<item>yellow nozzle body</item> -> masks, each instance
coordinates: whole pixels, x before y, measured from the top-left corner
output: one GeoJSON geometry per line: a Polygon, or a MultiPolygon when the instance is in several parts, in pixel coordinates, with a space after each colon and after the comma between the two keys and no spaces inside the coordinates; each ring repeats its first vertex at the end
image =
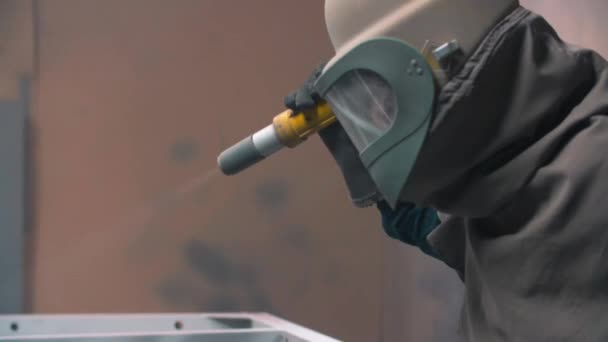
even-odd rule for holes
{"type": "Polygon", "coordinates": [[[279,114],[273,119],[273,123],[277,136],[284,146],[292,148],[298,145],[311,135],[316,133],[332,124],[336,121],[336,117],[330,107],[326,102],[320,102],[317,106],[310,110],[295,114],[291,110],[287,110],[279,114]]]}
{"type": "Polygon", "coordinates": [[[293,148],[307,139],[310,135],[314,134],[336,122],[336,118],[329,105],[325,102],[321,102],[316,106],[309,110],[299,113],[294,114],[292,110],[287,110],[275,116],[272,124],[252,135],[246,138],[222,152],[218,158],[218,164],[223,173],[229,175],[235,174],[253,165],[285,147],[293,148]]]}

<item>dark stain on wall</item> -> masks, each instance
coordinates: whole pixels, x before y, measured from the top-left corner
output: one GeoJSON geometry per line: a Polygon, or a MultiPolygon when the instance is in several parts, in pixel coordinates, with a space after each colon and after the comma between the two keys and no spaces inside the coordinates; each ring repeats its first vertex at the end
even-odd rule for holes
{"type": "Polygon", "coordinates": [[[126,253],[133,261],[145,261],[157,254],[157,248],[161,247],[164,241],[164,232],[169,231],[165,225],[158,220],[144,223],[141,227],[141,232],[132,239],[128,246],[126,253]]]}
{"type": "Polygon", "coordinates": [[[187,242],[184,248],[184,253],[185,259],[190,267],[197,273],[206,279],[220,285],[227,285],[232,282],[235,278],[236,267],[222,251],[221,249],[212,247],[200,241],[192,240],[187,242]]]}
{"type": "Polygon", "coordinates": [[[243,265],[240,265],[237,274],[235,274],[235,281],[236,281],[242,284],[243,283],[248,283],[252,284],[258,282],[258,273],[251,267],[243,265]]]}
{"type": "Polygon", "coordinates": [[[252,289],[253,301],[252,306],[256,311],[263,312],[267,312],[278,316],[282,315],[274,308],[270,299],[261,289],[252,289]]]}
{"type": "Polygon", "coordinates": [[[176,275],[172,275],[166,278],[157,288],[157,293],[168,303],[180,308],[192,308],[192,303],[196,301],[196,289],[189,278],[183,275],[178,274],[176,275]]]}
{"type": "Polygon", "coordinates": [[[281,240],[289,246],[295,249],[302,251],[311,251],[313,248],[313,244],[312,237],[309,230],[304,226],[295,224],[295,225],[286,226],[281,230],[279,236],[281,240]]]}
{"type": "Polygon", "coordinates": [[[208,312],[236,312],[242,310],[242,306],[239,302],[236,297],[225,293],[223,293],[211,297],[204,305],[201,311],[208,312]]]}
{"type": "Polygon", "coordinates": [[[181,138],[172,145],[170,149],[170,155],[173,162],[179,164],[187,164],[192,161],[199,157],[200,153],[200,147],[198,143],[194,140],[189,138],[181,138]]]}
{"type": "Polygon", "coordinates": [[[284,209],[287,205],[289,185],[285,180],[277,179],[273,179],[264,181],[257,185],[255,191],[258,205],[263,208],[270,209],[284,209]]]}
{"type": "Polygon", "coordinates": [[[234,262],[218,248],[209,245],[199,240],[191,240],[184,245],[184,260],[194,273],[204,281],[209,282],[212,288],[211,293],[201,293],[188,277],[175,276],[166,280],[159,288],[159,294],[170,303],[180,306],[190,298],[190,304],[195,303],[197,309],[209,312],[260,311],[278,314],[277,310],[273,307],[272,302],[259,282],[259,272],[251,266],[234,262]]]}
{"type": "Polygon", "coordinates": [[[325,274],[324,278],[327,283],[333,285],[339,283],[341,277],[342,277],[338,267],[333,267],[335,268],[329,268],[324,272],[325,274]]]}

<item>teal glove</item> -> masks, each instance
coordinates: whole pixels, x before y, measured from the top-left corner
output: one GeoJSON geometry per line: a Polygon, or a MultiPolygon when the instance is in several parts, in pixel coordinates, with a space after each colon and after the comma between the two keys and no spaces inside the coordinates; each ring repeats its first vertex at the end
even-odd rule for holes
{"type": "Polygon", "coordinates": [[[419,248],[426,254],[438,259],[440,259],[438,254],[434,251],[427,239],[428,235],[441,223],[435,209],[425,208],[421,208],[409,203],[400,203],[394,211],[386,202],[382,201],[377,204],[382,217],[382,224],[385,231],[390,237],[419,248]]]}

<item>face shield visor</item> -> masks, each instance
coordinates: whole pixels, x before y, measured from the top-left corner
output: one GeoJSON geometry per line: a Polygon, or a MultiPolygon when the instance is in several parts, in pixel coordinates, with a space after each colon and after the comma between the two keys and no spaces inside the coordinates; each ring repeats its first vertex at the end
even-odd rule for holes
{"type": "Polygon", "coordinates": [[[324,98],[327,101],[356,148],[361,153],[374,142],[379,139],[390,129],[396,118],[397,104],[395,93],[388,83],[376,73],[368,70],[353,70],[340,77],[333,86],[329,88],[324,98]]]}
{"type": "Polygon", "coordinates": [[[329,63],[315,85],[319,93],[328,103],[359,153],[360,159],[372,178],[378,191],[389,204],[394,207],[412,169],[429,129],[435,94],[435,86],[431,69],[422,54],[404,42],[396,39],[388,38],[378,38],[362,43],[344,55],[337,57],[329,63]]]}

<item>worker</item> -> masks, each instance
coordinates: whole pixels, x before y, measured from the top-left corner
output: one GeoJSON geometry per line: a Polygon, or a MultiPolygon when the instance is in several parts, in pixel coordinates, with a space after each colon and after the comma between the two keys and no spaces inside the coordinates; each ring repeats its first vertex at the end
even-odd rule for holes
{"type": "Polygon", "coordinates": [[[391,236],[418,247],[454,268],[466,286],[460,331],[468,341],[608,341],[608,213],[601,207],[608,196],[608,165],[605,154],[608,148],[608,62],[595,52],[565,44],[546,20],[511,0],[325,0],[325,13],[328,32],[336,53],[332,59],[318,68],[303,86],[286,97],[285,105],[297,113],[323,100],[329,103],[339,122],[321,131],[321,138],[340,167],[355,206],[376,205],[380,210],[385,230],[391,236]]]}

